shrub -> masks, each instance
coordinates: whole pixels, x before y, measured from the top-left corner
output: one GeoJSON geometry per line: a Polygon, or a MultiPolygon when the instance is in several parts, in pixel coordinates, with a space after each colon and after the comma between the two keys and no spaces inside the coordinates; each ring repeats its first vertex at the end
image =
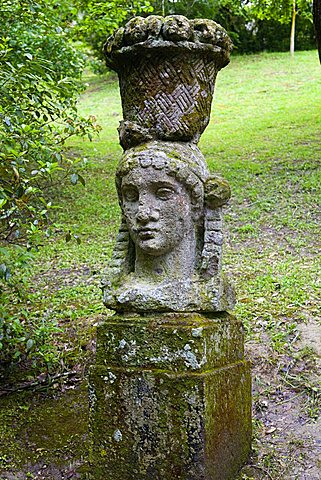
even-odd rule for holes
{"type": "Polygon", "coordinates": [[[2,3],[0,34],[0,86],[1,90],[0,111],[0,239],[15,243],[26,236],[28,231],[46,224],[49,212],[53,207],[48,199],[47,190],[58,175],[68,174],[73,165],[63,151],[65,141],[72,135],[91,135],[96,126],[93,118],[86,119],[77,116],[77,98],[83,86],[80,79],[84,64],[84,57],[68,41],[67,32],[58,25],[58,14],[51,2],[6,0],[2,3]]]}
{"type": "Polygon", "coordinates": [[[47,364],[54,355],[54,348],[49,339],[52,332],[56,331],[56,326],[49,320],[38,319],[23,308],[27,289],[28,266],[32,247],[39,245],[43,230],[49,235],[50,211],[57,207],[50,202],[49,188],[54,189],[56,198],[62,176],[69,176],[72,183],[85,180],[76,171],[78,159],[72,160],[65,155],[64,144],[69,137],[78,135],[90,137],[98,128],[93,117],[86,119],[77,114],[77,98],[82,89],[81,75],[85,64],[84,56],[69,40],[71,26],[68,19],[68,4],[49,0],[2,0],[0,33],[0,239],[3,245],[0,251],[0,360],[14,361],[26,356],[40,358],[47,364]],[[8,249],[8,244],[23,245],[27,250],[17,247],[8,249]]]}

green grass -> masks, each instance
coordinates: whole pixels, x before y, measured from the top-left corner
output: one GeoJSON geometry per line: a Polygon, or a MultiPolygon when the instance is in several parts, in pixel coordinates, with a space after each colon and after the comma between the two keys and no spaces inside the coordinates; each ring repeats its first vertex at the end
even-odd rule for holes
{"type": "MultiPolygon", "coordinates": [[[[321,326],[320,307],[320,263],[321,147],[320,138],[321,70],[316,51],[297,52],[293,60],[285,53],[233,57],[230,65],[219,74],[210,123],[201,140],[200,147],[206,157],[211,170],[225,177],[231,183],[232,199],[225,213],[227,236],[225,246],[224,267],[234,282],[239,300],[235,312],[245,323],[248,342],[269,347],[269,364],[278,370],[278,380],[284,386],[289,379],[282,369],[284,365],[309,365],[311,372],[315,370],[314,354],[298,345],[300,323],[315,319],[321,326]]],[[[114,183],[114,172],[122,151],[118,144],[117,126],[122,117],[118,85],[115,77],[110,74],[100,77],[89,75],[86,79],[90,85],[78,104],[82,115],[95,115],[103,130],[92,142],[77,139],[68,145],[70,152],[86,159],[87,165],[83,173],[87,185],[65,186],[59,196],[63,208],[58,212],[56,235],[37,253],[29,279],[30,289],[25,307],[33,317],[54,319],[62,332],[53,336],[58,359],[63,368],[82,361],[91,338],[98,315],[106,311],[102,305],[99,282],[110,255],[120,218],[114,183]],[[75,242],[65,243],[59,224],[80,236],[81,244],[75,242]]],[[[304,396],[303,403],[316,419],[319,412],[320,391],[296,372],[294,389],[304,396]]],[[[271,448],[264,458],[258,457],[257,468],[272,473],[279,467],[271,448]]],[[[261,377],[262,389],[257,382],[254,402],[273,396],[274,384],[261,377]]],[[[257,444],[264,450],[262,428],[257,426],[257,444]]]]}
{"type": "MultiPolygon", "coordinates": [[[[265,54],[242,57],[233,57],[230,65],[219,74],[210,123],[200,142],[200,146],[208,161],[211,170],[219,173],[229,180],[233,194],[231,205],[226,213],[226,223],[229,234],[225,257],[225,267],[235,281],[240,298],[250,298],[250,303],[240,303],[236,310],[249,324],[258,311],[264,316],[293,314],[293,309],[297,310],[296,315],[302,318],[306,311],[316,314],[316,300],[319,291],[317,254],[319,246],[320,196],[320,169],[321,147],[319,140],[321,125],[320,105],[321,93],[321,72],[316,52],[298,52],[293,60],[286,54],[265,54]],[[258,305],[254,302],[256,297],[267,300],[258,305]]],[[[96,158],[94,168],[100,186],[105,180],[108,172],[108,185],[105,189],[110,200],[106,207],[111,214],[110,220],[118,218],[115,206],[115,192],[109,182],[120,152],[117,142],[116,128],[121,117],[121,110],[117,83],[107,78],[95,78],[81,103],[83,113],[96,115],[103,128],[100,138],[91,145],[80,145],[84,154],[96,158]]],[[[94,227],[98,234],[107,230],[101,224],[94,227]]],[[[100,217],[107,216],[103,208],[100,217]]],[[[90,193],[90,201],[94,201],[90,193]]]]}
{"type": "MultiPolygon", "coordinates": [[[[320,289],[318,253],[320,210],[320,170],[321,146],[319,140],[321,125],[320,105],[321,95],[321,71],[316,52],[297,52],[293,60],[285,53],[233,57],[230,65],[219,74],[215,92],[211,121],[200,142],[200,146],[206,157],[211,170],[224,176],[231,183],[232,199],[226,213],[227,239],[225,249],[225,268],[236,285],[239,301],[236,312],[245,322],[249,332],[257,331],[257,318],[262,318],[264,322],[293,322],[318,313],[317,299],[320,289]]],[[[86,186],[65,186],[58,199],[62,206],[57,219],[57,235],[37,253],[32,272],[28,304],[31,311],[37,310],[39,317],[47,315],[56,317],[59,322],[69,319],[77,322],[103,311],[99,286],[99,279],[110,255],[119,220],[119,211],[114,184],[114,173],[121,151],[118,141],[117,127],[122,115],[117,78],[112,73],[104,76],[87,75],[88,88],[78,104],[82,115],[95,115],[103,129],[100,136],[91,141],[77,140],[69,144],[68,149],[85,159],[87,165],[84,171],[86,186]],[[81,245],[75,242],[65,243],[63,235],[59,235],[60,224],[81,237],[81,245]]]]}

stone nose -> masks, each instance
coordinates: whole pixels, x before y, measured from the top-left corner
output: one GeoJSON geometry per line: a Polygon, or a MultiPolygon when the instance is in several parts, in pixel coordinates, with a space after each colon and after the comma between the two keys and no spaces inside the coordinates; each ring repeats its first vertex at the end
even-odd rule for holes
{"type": "Polygon", "coordinates": [[[139,205],[136,217],[137,221],[141,223],[147,223],[150,221],[157,221],[159,217],[159,215],[157,211],[152,208],[152,207],[145,204],[145,203],[139,205]]]}

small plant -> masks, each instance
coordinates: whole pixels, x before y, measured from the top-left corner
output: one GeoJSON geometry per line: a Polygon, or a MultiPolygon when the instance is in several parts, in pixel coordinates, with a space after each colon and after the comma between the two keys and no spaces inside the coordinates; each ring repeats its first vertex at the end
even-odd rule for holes
{"type": "Polygon", "coordinates": [[[57,350],[53,341],[53,335],[60,331],[54,319],[50,318],[38,318],[35,313],[31,313],[31,309],[28,305],[28,294],[30,289],[29,276],[32,266],[33,254],[22,247],[16,246],[13,250],[1,249],[2,254],[6,253],[5,258],[6,263],[0,264],[0,361],[4,363],[16,363],[25,360],[32,360],[34,367],[44,365],[48,371],[58,360],[58,355],[57,350]]]}
{"type": "Polygon", "coordinates": [[[305,390],[307,394],[307,398],[305,404],[305,411],[310,419],[317,420],[321,413],[321,388],[320,384],[305,384],[305,390]]]}

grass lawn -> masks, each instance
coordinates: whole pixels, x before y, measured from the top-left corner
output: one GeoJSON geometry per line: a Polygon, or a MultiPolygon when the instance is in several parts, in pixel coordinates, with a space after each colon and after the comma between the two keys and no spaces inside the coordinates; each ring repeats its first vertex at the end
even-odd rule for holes
{"type": "MultiPolygon", "coordinates": [[[[321,478],[321,383],[320,243],[321,207],[321,69],[316,51],[296,53],[292,60],[287,53],[233,57],[230,65],[219,74],[210,124],[201,139],[200,146],[212,171],[221,174],[229,181],[232,189],[232,199],[225,213],[226,236],[224,262],[236,288],[238,299],[235,314],[244,321],[247,334],[247,351],[253,367],[253,413],[254,429],[253,454],[239,479],[308,479],[317,480],[321,478]]],[[[121,151],[118,142],[117,126],[122,117],[118,85],[112,74],[104,76],[87,75],[88,88],[80,100],[79,107],[82,114],[96,116],[102,128],[100,136],[92,141],[74,140],[68,147],[71,153],[86,159],[83,174],[87,185],[65,186],[59,194],[62,208],[57,215],[56,235],[36,254],[29,276],[29,294],[22,304],[12,305],[13,311],[24,310],[26,316],[34,322],[51,322],[62,330],[51,335],[55,349],[42,352],[54,372],[83,371],[92,357],[94,331],[98,316],[107,313],[101,302],[100,278],[110,256],[120,217],[114,184],[114,173],[121,151]],[[75,241],[66,243],[60,229],[61,223],[82,239],[80,245],[75,241]]],[[[22,460],[1,460],[10,457],[5,448],[0,461],[0,479],[12,478],[7,472],[25,468],[22,460]]],[[[14,434],[5,428],[3,438],[8,447],[14,440],[14,434]]],[[[37,468],[48,460],[49,447],[37,460],[37,468]]],[[[14,408],[13,403],[7,402],[5,413],[14,408]]],[[[28,405],[28,397],[23,398],[21,405],[28,405]]],[[[49,476],[28,478],[54,478],[49,476]]]]}

